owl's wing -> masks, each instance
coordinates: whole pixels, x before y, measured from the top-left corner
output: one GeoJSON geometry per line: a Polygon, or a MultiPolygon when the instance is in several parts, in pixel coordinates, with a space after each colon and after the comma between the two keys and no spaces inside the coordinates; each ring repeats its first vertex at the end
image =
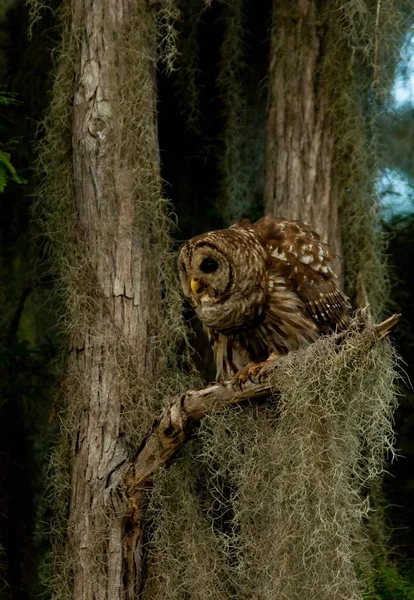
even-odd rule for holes
{"type": "Polygon", "coordinates": [[[322,243],[318,235],[300,222],[265,217],[252,226],[268,252],[270,277],[283,277],[287,284],[301,299],[308,313],[319,327],[322,332],[326,333],[340,329],[345,329],[349,324],[349,311],[350,305],[347,297],[338,288],[336,282],[336,276],[332,270],[331,265],[335,256],[326,244],[322,243]]]}

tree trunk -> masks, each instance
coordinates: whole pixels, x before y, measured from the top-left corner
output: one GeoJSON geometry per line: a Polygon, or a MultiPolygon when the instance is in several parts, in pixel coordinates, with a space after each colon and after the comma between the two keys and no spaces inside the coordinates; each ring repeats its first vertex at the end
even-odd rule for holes
{"type": "MultiPolygon", "coordinates": [[[[143,0],[72,0],[73,29],[78,35],[73,116],[73,155],[74,189],[72,214],[75,252],[69,265],[74,292],[69,299],[76,323],[70,349],[67,379],[72,403],[81,402],[78,430],[74,436],[69,531],[74,580],[73,597],[77,600],[100,600],[130,597],[134,595],[127,573],[125,554],[131,550],[137,565],[140,561],[141,532],[125,532],[124,515],[113,510],[110,497],[120,468],[126,461],[127,455],[120,436],[123,386],[120,370],[122,366],[118,350],[120,346],[140,349],[141,370],[153,372],[156,353],[148,354],[149,305],[161,300],[154,295],[154,281],[150,286],[147,245],[136,228],[136,217],[140,200],[134,187],[133,171],[136,161],[133,148],[129,149],[122,138],[126,130],[122,119],[127,119],[119,108],[119,98],[129,84],[124,41],[138,10],[149,24],[147,3],[143,0]]],[[[152,127],[153,168],[158,169],[158,155],[154,114],[155,108],[154,32],[149,31],[141,42],[147,63],[147,72],[142,84],[145,94],[144,100],[152,127]]]]}
{"type": "Polygon", "coordinates": [[[275,0],[273,10],[273,22],[269,79],[268,112],[265,158],[265,212],[272,216],[300,220],[311,226],[336,253],[341,254],[341,239],[338,214],[338,195],[333,164],[335,148],[335,138],[329,113],[332,91],[323,76],[324,63],[328,51],[329,23],[327,16],[328,2],[317,3],[313,0],[297,0],[293,3],[275,0]]]}

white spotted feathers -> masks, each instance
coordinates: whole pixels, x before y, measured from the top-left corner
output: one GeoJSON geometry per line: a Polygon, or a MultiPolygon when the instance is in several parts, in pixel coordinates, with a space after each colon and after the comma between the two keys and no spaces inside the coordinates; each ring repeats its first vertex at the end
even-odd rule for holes
{"type": "Polygon", "coordinates": [[[303,302],[306,310],[313,320],[321,329],[323,333],[346,328],[349,323],[349,303],[347,298],[338,288],[336,282],[337,278],[331,267],[332,262],[335,256],[327,245],[320,241],[319,236],[305,225],[299,222],[266,217],[257,222],[254,226],[269,255],[269,293],[273,293],[274,285],[272,281],[282,275],[285,279],[289,288],[296,293],[303,302]]]}

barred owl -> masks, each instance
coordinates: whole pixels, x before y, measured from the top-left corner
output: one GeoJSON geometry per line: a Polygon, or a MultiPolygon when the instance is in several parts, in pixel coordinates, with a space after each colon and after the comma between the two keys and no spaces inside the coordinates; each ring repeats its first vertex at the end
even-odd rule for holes
{"type": "Polygon", "coordinates": [[[323,334],[346,328],[349,322],[347,298],[337,287],[331,265],[334,255],[327,245],[321,242],[319,236],[301,222],[265,217],[254,223],[235,224],[228,229],[209,232],[190,239],[180,249],[178,263],[181,283],[185,295],[190,301],[209,336],[213,349],[218,381],[238,373],[252,363],[259,363],[309,344],[323,334]]]}

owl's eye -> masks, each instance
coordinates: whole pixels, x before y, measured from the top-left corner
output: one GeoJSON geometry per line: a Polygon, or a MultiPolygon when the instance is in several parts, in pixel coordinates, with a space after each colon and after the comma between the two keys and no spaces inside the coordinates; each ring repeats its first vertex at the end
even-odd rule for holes
{"type": "Polygon", "coordinates": [[[209,274],[215,272],[218,268],[219,265],[217,261],[218,260],[208,257],[204,259],[203,260],[199,267],[202,272],[206,274],[209,274]]]}

